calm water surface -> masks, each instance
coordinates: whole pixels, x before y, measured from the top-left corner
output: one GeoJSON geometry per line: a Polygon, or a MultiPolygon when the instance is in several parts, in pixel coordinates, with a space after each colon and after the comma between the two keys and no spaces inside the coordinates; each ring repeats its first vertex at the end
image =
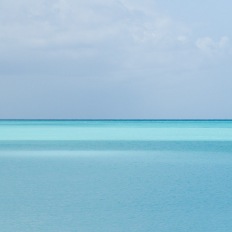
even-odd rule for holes
{"type": "Polygon", "coordinates": [[[109,232],[139,232],[143,231],[176,232],[206,232],[230,232],[232,227],[232,121],[226,121],[128,121],[10,121],[0,121],[0,224],[1,232],[68,232],[109,232]]]}

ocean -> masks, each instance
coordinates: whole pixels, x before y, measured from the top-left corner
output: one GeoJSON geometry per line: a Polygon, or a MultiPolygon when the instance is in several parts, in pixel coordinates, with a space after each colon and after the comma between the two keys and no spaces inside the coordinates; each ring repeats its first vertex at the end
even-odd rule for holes
{"type": "Polygon", "coordinates": [[[139,232],[187,232],[230,232],[232,227],[232,121],[192,121],[118,120],[72,120],[68,121],[58,120],[39,121],[33,120],[1,120],[0,125],[0,232],[139,232]]]}

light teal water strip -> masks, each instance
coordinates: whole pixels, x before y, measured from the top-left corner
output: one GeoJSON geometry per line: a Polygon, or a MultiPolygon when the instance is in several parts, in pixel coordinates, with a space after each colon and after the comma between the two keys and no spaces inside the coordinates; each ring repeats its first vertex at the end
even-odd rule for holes
{"type": "Polygon", "coordinates": [[[85,121],[81,122],[76,122],[58,121],[54,124],[45,123],[37,121],[27,123],[26,121],[14,123],[6,121],[0,123],[0,141],[35,140],[68,140],[87,141],[91,140],[96,141],[110,141],[114,140],[136,141],[178,141],[182,140],[189,141],[232,141],[232,134],[231,121],[222,121],[222,127],[220,127],[220,122],[205,122],[205,128],[204,125],[204,121],[199,123],[191,122],[187,122],[188,128],[184,127],[185,122],[181,123],[180,121],[172,122],[171,125],[163,123],[163,126],[155,121],[145,122],[144,123],[140,122],[139,128],[136,123],[126,122],[128,121],[118,123],[113,121],[111,123],[103,121],[101,122],[97,122],[97,126],[93,124],[94,122],[89,123],[85,121]],[[147,125],[148,122],[150,126],[147,125]]]}

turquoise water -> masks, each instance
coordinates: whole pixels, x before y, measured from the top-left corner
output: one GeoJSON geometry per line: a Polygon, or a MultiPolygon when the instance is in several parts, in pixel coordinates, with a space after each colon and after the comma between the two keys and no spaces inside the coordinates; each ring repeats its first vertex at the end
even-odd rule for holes
{"type": "Polygon", "coordinates": [[[32,232],[54,232],[103,232],[107,231],[122,232],[158,231],[163,232],[201,232],[205,231],[218,232],[230,232],[232,227],[232,121],[0,121],[0,224],[1,232],[32,232]]]}

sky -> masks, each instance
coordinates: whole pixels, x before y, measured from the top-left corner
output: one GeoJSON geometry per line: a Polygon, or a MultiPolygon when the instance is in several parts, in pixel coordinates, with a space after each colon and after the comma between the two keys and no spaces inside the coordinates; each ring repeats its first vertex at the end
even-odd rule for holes
{"type": "Polygon", "coordinates": [[[7,119],[228,119],[232,118],[232,45],[231,14],[232,2],[228,0],[194,0],[175,0],[171,1],[156,0],[27,0],[1,0],[0,5],[0,119],[7,119]]]}

